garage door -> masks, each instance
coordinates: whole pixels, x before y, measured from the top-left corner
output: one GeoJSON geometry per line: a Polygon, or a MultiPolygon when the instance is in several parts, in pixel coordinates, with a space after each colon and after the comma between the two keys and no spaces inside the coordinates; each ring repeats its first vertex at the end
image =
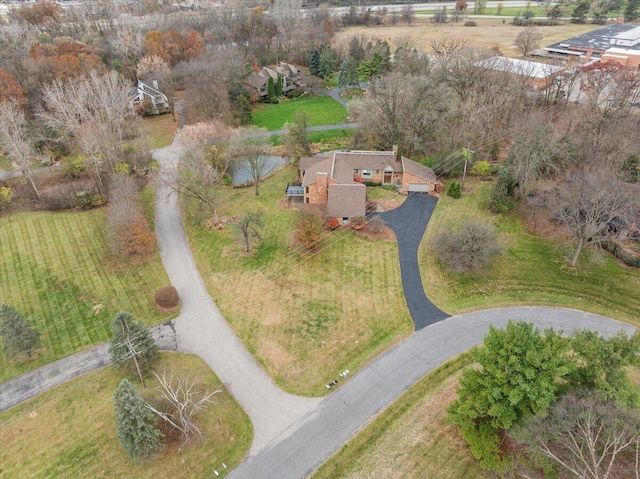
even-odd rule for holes
{"type": "Polygon", "coordinates": [[[428,193],[429,191],[429,186],[431,186],[427,183],[418,183],[410,184],[412,183],[408,184],[408,192],[421,192],[428,193]]]}

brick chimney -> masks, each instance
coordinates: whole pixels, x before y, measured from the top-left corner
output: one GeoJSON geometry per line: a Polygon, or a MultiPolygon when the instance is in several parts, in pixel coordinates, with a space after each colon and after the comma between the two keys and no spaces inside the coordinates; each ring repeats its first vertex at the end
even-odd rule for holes
{"type": "Polygon", "coordinates": [[[328,196],[328,172],[316,172],[316,183],[318,204],[326,204],[328,196]]]}
{"type": "Polygon", "coordinates": [[[392,151],[395,157],[395,161],[399,162],[400,160],[400,156],[398,152],[398,146],[393,144],[392,151]]]}
{"type": "Polygon", "coordinates": [[[592,56],[594,52],[594,49],[592,48],[588,48],[586,52],[585,62],[586,61],[590,61],[592,56]]]}

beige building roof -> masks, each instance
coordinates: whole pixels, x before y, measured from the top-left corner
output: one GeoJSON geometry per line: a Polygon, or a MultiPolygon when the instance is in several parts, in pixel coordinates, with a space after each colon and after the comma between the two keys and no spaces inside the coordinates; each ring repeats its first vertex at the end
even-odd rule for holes
{"type": "Polygon", "coordinates": [[[320,159],[322,160],[315,163],[304,169],[305,173],[303,179],[302,186],[307,186],[312,184],[316,182],[317,173],[326,173],[330,178],[330,174],[332,167],[332,158],[324,158],[324,157],[320,159]]]}
{"type": "Polygon", "coordinates": [[[366,203],[366,186],[359,183],[353,183],[351,184],[331,184],[328,188],[328,196],[326,217],[352,218],[365,215],[366,203]]]}
{"type": "Polygon", "coordinates": [[[405,171],[420,178],[435,184],[437,183],[437,178],[433,170],[415,161],[402,157],[402,162],[404,170],[405,171]]]}
{"type": "Polygon", "coordinates": [[[391,151],[373,152],[375,151],[351,151],[349,152],[337,152],[336,157],[347,162],[354,169],[363,170],[361,169],[382,170],[389,167],[393,169],[393,171],[400,172],[402,171],[401,162],[396,161],[396,154],[391,151]]]}

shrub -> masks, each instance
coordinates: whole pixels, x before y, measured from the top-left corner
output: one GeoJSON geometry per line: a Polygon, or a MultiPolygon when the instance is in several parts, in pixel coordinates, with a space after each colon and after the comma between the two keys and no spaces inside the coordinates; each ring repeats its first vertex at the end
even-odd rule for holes
{"type": "Polygon", "coordinates": [[[498,174],[498,178],[493,188],[491,195],[491,199],[488,208],[492,213],[504,213],[515,207],[515,201],[513,197],[514,192],[515,182],[511,173],[508,169],[502,168],[498,174]]]}
{"type": "Polygon", "coordinates": [[[295,226],[295,239],[298,246],[300,246],[309,251],[316,251],[321,245],[325,222],[322,214],[318,210],[312,209],[300,211],[295,226]]]}
{"type": "Polygon", "coordinates": [[[490,163],[487,161],[478,161],[471,167],[470,174],[483,177],[487,177],[491,175],[492,169],[490,163]]]}
{"type": "Polygon", "coordinates": [[[459,273],[477,269],[489,263],[501,250],[495,230],[492,225],[483,222],[471,221],[465,224],[457,231],[448,230],[436,236],[431,243],[440,261],[450,270],[459,273]]]}
{"type": "Polygon", "coordinates": [[[476,27],[478,25],[477,22],[472,20],[473,21],[468,21],[464,23],[464,26],[469,27],[476,27]]]}
{"type": "Polygon", "coordinates": [[[156,291],[155,296],[155,301],[157,306],[164,309],[171,309],[176,308],[179,304],[179,296],[177,291],[175,287],[170,285],[161,288],[156,291]]]}
{"type": "Polygon", "coordinates": [[[12,202],[13,198],[13,189],[9,187],[3,186],[0,189],[0,215],[8,205],[12,202]]]}
{"type": "Polygon", "coordinates": [[[459,181],[455,180],[448,185],[446,193],[449,196],[455,199],[457,199],[461,197],[462,193],[462,189],[461,184],[459,181]]]}
{"type": "Polygon", "coordinates": [[[326,225],[328,229],[332,230],[336,229],[341,226],[341,221],[337,218],[329,218],[326,225]]]}
{"type": "Polygon", "coordinates": [[[350,222],[350,226],[354,229],[360,230],[364,228],[366,226],[367,222],[366,217],[362,216],[357,216],[359,217],[355,217],[351,218],[350,222]]]}
{"type": "Polygon", "coordinates": [[[68,178],[77,179],[81,177],[87,168],[87,163],[86,159],[82,156],[78,156],[71,159],[66,166],[62,169],[62,175],[68,178]]]}
{"type": "Polygon", "coordinates": [[[363,181],[363,183],[365,186],[369,186],[373,187],[382,186],[382,184],[381,182],[367,181],[363,181]]]}

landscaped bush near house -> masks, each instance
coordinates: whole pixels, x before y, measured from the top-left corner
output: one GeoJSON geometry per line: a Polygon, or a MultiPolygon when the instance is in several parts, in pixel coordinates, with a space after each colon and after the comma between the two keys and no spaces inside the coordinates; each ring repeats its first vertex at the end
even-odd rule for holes
{"type": "Polygon", "coordinates": [[[366,226],[367,222],[366,217],[362,216],[358,216],[358,217],[351,218],[350,222],[350,226],[354,229],[358,230],[362,229],[366,226]]]}
{"type": "Polygon", "coordinates": [[[309,210],[301,210],[295,224],[295,236],[297,245],[309,251],[315,251],[320,247],[322,240],[322,235],[324,228],[324,218],[320,211],[309,209],[309,210]]]}
{"type": "Polygon", "coordinates": [[[327,225],[326,225],[328,229],[332,230],[336,229],[341,226],[341,221],[337,218],[331,218],[327,219],[327,225]]]}
{"type": "Polygon", "coordinates": [[[482,177],[487,177],[491,175],[492,171],[491,167],[490,162],[482,160],[484,161],[479,161],[474,164],[470,170],[470,174],[482,177]]]}
{"type": "Polygon", "coordinates": [[[475,27],[477,26],[477,22],[472,20],[473,21],[469,21],[465,22],[464,26],[469,27],[475,27]]]}
{"type": "Polygon", "coordinates": [[[156,291],[155,296],[155,301],[157,306],[164,309],[171,309],[176,308],[179,304],[179,296],[177,291],[175,287],[170,285],[171,286],[166,286],[156,291]]]}
{"type": "Polygon", "coordinates": [[[446,193],[449,196],[456,199],[460,198],[462,194],[462,189],[461,184],[459,181],[455,180],[448,185],[446,193]]]}

